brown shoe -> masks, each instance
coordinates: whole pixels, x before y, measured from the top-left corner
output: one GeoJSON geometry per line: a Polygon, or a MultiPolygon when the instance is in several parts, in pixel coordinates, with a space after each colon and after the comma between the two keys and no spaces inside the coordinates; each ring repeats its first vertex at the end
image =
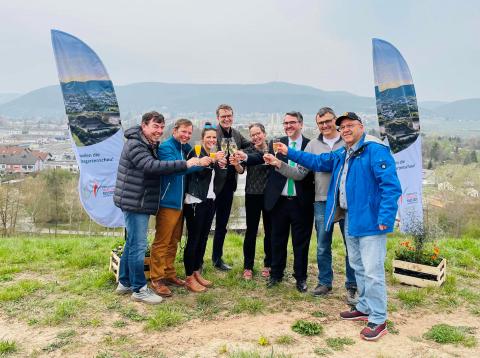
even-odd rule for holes
{"type": "Polygon", "coordinates": [[[185,281],[175,276],[176,277],[171,278],[167,278],[163,279],[164,283],[167,285],[171,285],[175,286],[182,287],[185,285],[185,281]]]}
{"type": "Polygon", "coordinates": [[[199,284],[205,287],[212,287],[213,285],[214,284],[210,281],[209,281],[202,277],[199,271],[194,271],[193,275],[195,279],[196,279],[199,284]]]}
{"type": "Polygon", "coordinates": [[[155,292],[158,295],[164,297],[170,297],[172,296],[172,292],[171,291],[160,278],[159,280],[153,281],[151,283],[151,287],[155,292]]]}
{"type": "Polygon", "coordinates": [[[198,283],[196,279],[192,274],[191,276],[187,276],[185,282],[185,286],[187,289],[188,290],[195,293],[205,292],[207,289],[207,288],[198,283]]]}

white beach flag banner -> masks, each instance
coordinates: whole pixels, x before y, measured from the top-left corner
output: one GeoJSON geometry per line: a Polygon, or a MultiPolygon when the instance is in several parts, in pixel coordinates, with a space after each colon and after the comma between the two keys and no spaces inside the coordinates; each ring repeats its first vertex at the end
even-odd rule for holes
{"type": "Polygon", "coordinates": [[[67,33],[52,29],[51,35],[60,83],[62,90],[73,148],[80,171],[80,175],[78,189],[81,202],[88,215],[97,223],[106,227],[117,227],[124,226],[123,214],[119,208],[114,205],[113,199],[118,163],[124,143],[123,134],[118,105],[113,86],[101,61],[94,51],[79,39],[67,33]]]}
{"type": "Polygon", "coordinates": [[[419,115],[415,90],[408,65],[398,50],[388,42],[378,39],[373,39],[373,61],[377,110],[381,137],[388,143],[393,153],[396,163],[398,176],[402,187],[402,194],[399,201],[400,231],[415,234],[423,233],[422,175],[422,157],[419,115]]]}

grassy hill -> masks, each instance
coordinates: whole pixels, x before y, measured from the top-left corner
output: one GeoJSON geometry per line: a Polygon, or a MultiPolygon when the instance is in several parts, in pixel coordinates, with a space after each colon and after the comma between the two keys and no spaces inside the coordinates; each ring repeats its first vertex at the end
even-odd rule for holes
{"type": "MultiPolygon", "coordinates": [[[[442,288],[419,289],[398,284],[391,276],[391,259],[401,237],[394,235],[388,240],[387,278],[389,297],[390,334],[374,345],[357,338],[362,325],[339,320],[338,312],[345,309],[343,284],[344,250],[340,237],[335,232],[334,247],[335,280],[333,293],[325,298],[315,298],[309,294],[299,294],[294,287],[290,252],[286,281],[277,288],[268,291],[257,271],[252,282],[242,281],[242,236],[230,235],[226,238],[225,260],[235,266],[229,273],[214,271],[207,258],[204,275],[216,285],[206,293],[196,295],[179,288],[174,290],[174,296],[155,307],[134,303],[127,297],[115,296],[113,275],[108,271],[109,251],[123,241],[118,238],[59,237],[55,239],[47,237],[20,237],[0,239],[0,355],[25,356],[158,357],[314,357],[321,353],[330,354],[343,349],[347,355],[357,354],[367,356],[413,356],[425,352],[436,356],[444,354],[444,348],[423,335],[427,332],[436,332],[438,324],[448,324],[452,327],[462,326],[465,339],[448,348],[448,352],[457,356],[475,356],[479,352],[477,346],[480,310],[480,241],[474,238],[444,239],[438,242],[442,255],[448,259],[448,278],[442,288]],[[306,321],[318,328],[320,335],[305,336],[291,329],[298,320],[306,321]]],[[[316,285],[315,243],[312,239],[309,266],[309,289],[316,285]]],[[[262,268],[262,248],[257,246],[256,269],[262,268]]],[[[177,258],[178,273],[184,276],[180,254],[177,258]]],[[[210,241],[206,258],[210,255],[210,241]]]]}

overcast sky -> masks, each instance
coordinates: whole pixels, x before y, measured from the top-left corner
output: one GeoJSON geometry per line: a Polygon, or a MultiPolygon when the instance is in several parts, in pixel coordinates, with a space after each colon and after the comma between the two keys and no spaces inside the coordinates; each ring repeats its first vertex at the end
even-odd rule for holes
{"type": "Polygon", "coordinates": [[[419,100],[451,100],[480,97],[478,86],[480,82],[480,1],[433,1],[411,0],[393,1],[353,0],[349,1],[293,0],[150,0],[83,0],[79,1],[55,0],[0,0],[0,93],[13,92],[23,93],[58,82],[49,29],[55,28],[70,33],[86,42],[101,58],[115,85],[149,81],[189,83],[259,83],[279,81],[310,85],[325,90],[343,90],[359,95],[374,96],[371,39],[377,37],[390,42],[400,50],[409,65],[419,100]]]}

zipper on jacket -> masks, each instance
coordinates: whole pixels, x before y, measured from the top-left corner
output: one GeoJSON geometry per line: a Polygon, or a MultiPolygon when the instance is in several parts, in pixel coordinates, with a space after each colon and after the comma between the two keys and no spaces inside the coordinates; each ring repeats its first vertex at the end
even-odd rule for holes
{"type": "Polygon", "coordinates": [[[167,185],[166,189],[161,198],[160,201],[164,199],[165,196],[168,191],[169,187],[171,183],[170,181],[167,185]]]}
{"type": "MultiPolygon", "coordinates": [[[[337,180],[335,184],[334,200],[332,208],[332,210],[327,221],[327,225],[326,227],[328,228],[330,224],[330,219],[331,221],[332,217],[334,214],[336,206],[336,202],[337,190],[339,187],[339,182],[341,175],[341,173],[337,178],[337,180]]],[[[344,165],[345,167],[345,161],[342,166],[341,171],[343,174],[344,165]]]]}

